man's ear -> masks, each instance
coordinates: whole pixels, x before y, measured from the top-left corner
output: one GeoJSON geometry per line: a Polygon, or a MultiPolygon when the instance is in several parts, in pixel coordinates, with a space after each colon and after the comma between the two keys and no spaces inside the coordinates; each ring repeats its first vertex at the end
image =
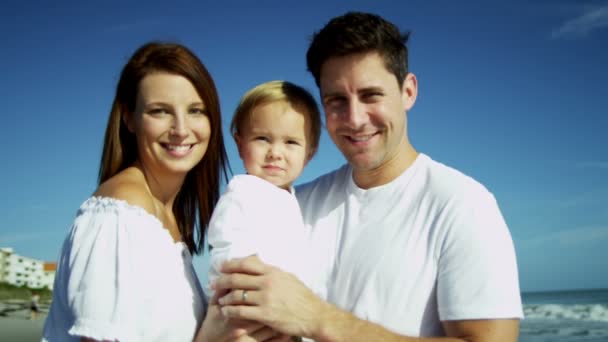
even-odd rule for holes
{"type": "Polygon", "coordinates": [[[402,94],[403,104],[406,112],[410,110],[413,106],[416,101],[417,96],[418,92],[418,84],[416,76],[412,73],[408,73],[405,78],[402,88],[402,94]]]}

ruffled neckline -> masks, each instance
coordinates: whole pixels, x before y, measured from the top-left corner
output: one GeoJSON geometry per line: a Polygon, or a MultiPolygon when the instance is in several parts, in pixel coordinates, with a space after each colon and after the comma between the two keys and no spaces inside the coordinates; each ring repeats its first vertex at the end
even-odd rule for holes
{"type": "Polygon", "coordinates": [[[125,200],[104,196],[91,196],[81,204],[79,211],[96,211],[117,210],[124,209],[136,214],[137,215],[150,220],[162,231],[167,238],[174,246],[186,251],[191,258],[190,254],[186,244],[182,241],[174,241],[171,235],[160,219],[146,210],[142,207],[130,203],[125,200]]]}

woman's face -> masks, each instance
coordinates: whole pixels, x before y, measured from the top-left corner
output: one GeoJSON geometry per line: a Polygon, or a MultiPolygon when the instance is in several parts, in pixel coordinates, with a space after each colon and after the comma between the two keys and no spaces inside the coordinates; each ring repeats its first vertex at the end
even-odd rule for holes
{"type": "Polygon", "coordinates": [[[138,153],[138,159],[147,172],[153,172],[157,177],[164,176],[179,175],[183,176],[202,160],[206,152],[211,133],[210,124],[205,105],[190,81],[182,76],[166,73],[155,73],[145,76],[140,82],[136,102],[135,111],[131,117],[126,118],[126,122],[129,129],[136,137],[138,153]]]}

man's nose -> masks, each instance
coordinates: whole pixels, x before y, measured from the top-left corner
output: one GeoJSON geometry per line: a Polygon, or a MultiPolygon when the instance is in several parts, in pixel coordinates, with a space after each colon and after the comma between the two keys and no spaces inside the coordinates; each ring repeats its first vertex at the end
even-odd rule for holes
{"type": "Polygon", "coordinates": [[[342,119],[344,123],[345,123],[350,127],[354,129],[361,127],[365,123],[367,114],[366,115],[365,106],[356,99],[348,101],[347,108],[344,110],[342,119]]]}

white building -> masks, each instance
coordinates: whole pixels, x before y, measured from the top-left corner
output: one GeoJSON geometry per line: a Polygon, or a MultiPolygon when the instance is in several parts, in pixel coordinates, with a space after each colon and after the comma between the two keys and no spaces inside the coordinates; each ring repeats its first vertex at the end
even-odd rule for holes
{"type": "Polygon", "coordinates": [[[46,287],[52,290],[56,267],[55,263],[47,263],[43,261],[19,255],[14,253],[12,248],[0,248],[0,282],[8,283],[17,286],[26,286],[30,288],[42,288],[46,287]]]}
{"type": "Polygon", "coordinates": [[[45,286],[51,290],[53,290],[54,281],[56,272],[57,264],[56,262],[45,262],[44,265],[43,269],[44,271],[43,286],[45,286]]]}

